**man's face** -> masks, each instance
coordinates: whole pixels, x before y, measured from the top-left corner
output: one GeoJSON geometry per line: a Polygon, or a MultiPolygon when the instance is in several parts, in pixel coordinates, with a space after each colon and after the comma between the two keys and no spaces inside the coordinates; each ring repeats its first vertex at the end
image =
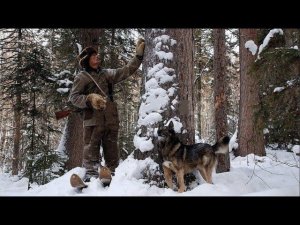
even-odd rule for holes
{"type": "Polygon", "coordinates": [[[100,62],[99,55],[95,53],[93,54],[92,54],[89,60],[89,64],[91,68],[96,69],[100,66],[100,62]]]}

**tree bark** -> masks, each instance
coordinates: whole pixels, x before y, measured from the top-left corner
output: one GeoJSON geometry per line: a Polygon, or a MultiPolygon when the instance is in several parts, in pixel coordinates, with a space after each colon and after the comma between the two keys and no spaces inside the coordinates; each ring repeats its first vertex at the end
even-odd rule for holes
{"type": "Polygon", "coordinates": [[[20,107],[21,103],[21,94],[18,94],[17,92],[16,101],[16,105],[14,111],[14,142],[12,167],[12,175],[16,175],[18,174],[19,156],[20,147],[21,131],[21,111],[20,107]]]}
{"type": "MultiPolygon", "coordinates": [[[[7,118],[5,114],[5,110],[0,110],[0,138],[1,136],[0,141],[0,157],[2,154],[3,149],[4,151],[4,145],[6,141],[7,125],[5,123],[7,122],[3,119],[6,118],[7,118]]],[[[0,160],[1,162],[1,158],[0,160]]]]}
{"type": "Polygon", "coordinates": [[[202,100],[201,91],[201,72],[203,68],[201,57],[202,52],[201,49],[202,48],[201,43],[202,35],[201,29],[195,29],[193,30],[195,50],[194,57],[194,64],[198,66],[194,67],[196,68],[196,72],[195,73],[196,75],[194,83],[195,87],[194,92],[195,90],[195,113],[196,117],[195,129],[199,131],[199,137],[200,139],[201,129],[201,98],[202,100]]]}
{"type": "MultiPolygon", "coordinates": [[[[13,150],[12,171],[12,175],[17,175],[19,170],[18,166],[19,164],[20,141],[21,137],[21,97],[20,84],[21,86],[20,78],[21,74],[17,74],[16,79],[16,84],[15,88],[16,88],[14,111],[14,136],[13,140],[14,140],[13,150]]],[[[20,48],[20,44],[22,37],[22,31],[23,30],[19,29],[18,30],[19,50],[20,48]]],[[[19,51],[18,53],[18,67],[20,67],[21,63],[21,56],[19,51]]]]}
{"type": "Polygon", "coordinates": [[[289,48],[294,47],[294,39],[295,41],[294,33],[295,35],[297,30],[296,29],[286,28],[288,29],[284,29],[284,32],[285,36],[284,34],[285,42],[285,47],[289,48]]]}
{"type": "MultiPolygon", "coordinates": [[[[226,88],[226,63],[225,59],[226,55],[225,36],[225,29],[213,29],[214,53],[214,59],[213,63],[214,77],[215,84],[214,87],[214,96],[215,114],[216,136],[216,141],[225,136],[228,135],[227,117],[226,113],[227,101],[227,97],[225,92],[226,88]]],[[[230,170],[230,164],[229,153],[225,154],[218,154],[217,156],[218,160],[218,164],[216,170],[217,173],[226,172],[230,170]]]]}
{"type": "Polygon", "coordinates": [[[238,134],[238,142],[239,146],[235,153],[236,156],[245,156],[248,154],[253,153],[256,155],[262,156],[266,155],[264,145],[263,131],[262,124],[262,118],[259,113],[260,107],[259,91],[259,87],[257,79],[253,70],[251,72],[251,67],[253,64],[256,56],[253,56],[250,51],[245,48],[245,43],[250,40],[256,41],[257,33],[257,29],[240,29],[240,73],[241,78],[240,91],[239,123],[238,134]]]}
{"type": "Polygon", "coordinates": [[[99,39],[102,29],[79,29],[79,36],[78,38],[81,43],[83,48],[90,46],[95,47],[97,50],[100,44],[99,39]]]}
{"type": "Polygon", "coordinates": [[[169,29],[169,35],[174,38],[177,42],[177,46],[174,50],[174,60],[175,66],[173,67],[177,73],[179,86],[178,91],[179,102],[178,107],[176,111],[182,123],[185,130],[182,133],[182,140],[184,144],[190,145],[195,143],[195,130],[194,107],[194,66],[194,41],[193,33],[192,29],[169,29]]]}

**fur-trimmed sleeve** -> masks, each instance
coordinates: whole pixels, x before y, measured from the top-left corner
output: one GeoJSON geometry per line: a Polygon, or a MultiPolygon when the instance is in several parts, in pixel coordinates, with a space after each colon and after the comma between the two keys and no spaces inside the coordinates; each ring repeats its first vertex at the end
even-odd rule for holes
{"type": "Polygon", "coordinates": [[[84,94],[83,93],[84,91],[86,86],[89,82],[83,75],[83,73],[79,73],[75,78],[74,81],[69,97],[69,101],[75,106],[81,108],[86,108],[88,107],[86,104],[86,97],[88,97],[84,94]]]}
{"type": "Polygon", "coordinates": [[[119,82],[122,81],[130,76],[138,69],[142,62],[142,60],[140,60],[135,56],[128,64],[121,68],[115,69],[107,69],[107,78],[111,83],[115,83],[114,84],[119,82]]]}

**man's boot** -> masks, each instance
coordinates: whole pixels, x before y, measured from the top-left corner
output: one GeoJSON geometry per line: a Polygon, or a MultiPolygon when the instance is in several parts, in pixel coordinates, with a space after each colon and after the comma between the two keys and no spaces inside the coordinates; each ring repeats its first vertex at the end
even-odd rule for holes
{"type": "Polygon", "coordinates": [[[104,186],[108,186],[110,183],[112,178],[112,174],[110,169],[108,168],[109,167],[101,166],[99,172],[99,178],[101,182],[102,182],[104,186]]]}

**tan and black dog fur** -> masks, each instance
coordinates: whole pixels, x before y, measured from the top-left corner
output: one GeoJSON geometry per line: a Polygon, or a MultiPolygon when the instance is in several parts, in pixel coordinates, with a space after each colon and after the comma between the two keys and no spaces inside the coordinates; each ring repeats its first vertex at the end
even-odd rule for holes
{"type": "Polygon", "coordinates": [[[201,143],[190,145],[185,145],[181,143],[174,130],[174,125],[172,121],[171,121],[168,126],[159,127],[157,132],[160,139],[159,150],[163,160],[163,169],[166,182],[169,188],[173,189],[172,176],[173,171],[176,175],[178,186],[178,192],[182,192],[186,190],[185,189],[184,174],[193,172],[195,169],[199,171],[204,180],[209,183],[212,183],[212,173],[217,163],[217,158],[216,154],[219,153],[224,154],[228,152],[229,148],[228,144],[230,139],[228,136],[223,137],[214,145],[210,145],[205,143],[201,143]]]}

